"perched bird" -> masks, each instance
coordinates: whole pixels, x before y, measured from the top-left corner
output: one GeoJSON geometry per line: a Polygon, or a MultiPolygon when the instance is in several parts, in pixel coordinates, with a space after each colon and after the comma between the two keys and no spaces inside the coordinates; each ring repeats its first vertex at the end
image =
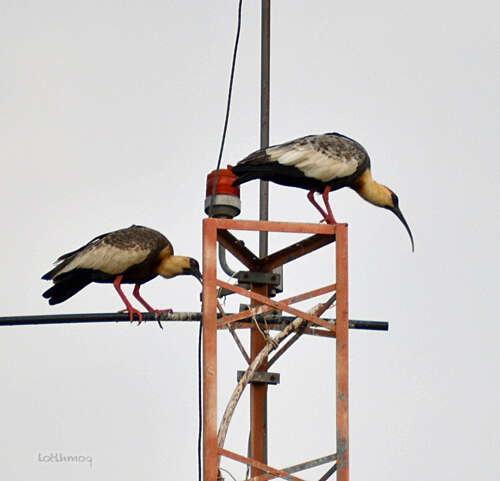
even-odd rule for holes
{"type": "Polygon", "coordinates": [[[54,285],[43,293],[43,297],[48,299],[51,305],[60,303],[68,299],[92,282],[101,283],[112,283],[123,301],[132,321],[134,314],[138,315],[140,325],[143,315],[131,305],[121,288],[122,283],[134,283],[133,296],[150,312],[166,312],[154,309],[140,296],[140,286],[159,275],[168,279],[180,275],[193,275],[201,282],[202,278],[197,261],[193,258],[173,255],[173,247],[166,237],[160,233],[147,227],[133,225],[130,227],[100,235],[81,248],[63,255],[56,261],[57,265],[41,278],[54,281],[54,285]]]}
{"type": "Polygon", "coordinates": [[[278,184],[306,189],[308,190],[307,198],[323,216],[326,223],[336,224],[328,198],[329,192],[345,187],[349,187],[356,191],[362,198],[375,205],[392,211],[404,225],[410,237],[413,251],[414,245],[412,233],[398,205],[398,196],[387,187],[373,180],[370,168],[370,159],[365,149],[357,142],[339,133],[328,133],[321,135],[311,135],[259,150],[249,155],[232,168],[232,172],[238,177],[232,185],[239,185],[255,179],[267,180],[278,184]],[[322,193],[326,212],[317,203],[314,198],[314,192],[322,193]]]}

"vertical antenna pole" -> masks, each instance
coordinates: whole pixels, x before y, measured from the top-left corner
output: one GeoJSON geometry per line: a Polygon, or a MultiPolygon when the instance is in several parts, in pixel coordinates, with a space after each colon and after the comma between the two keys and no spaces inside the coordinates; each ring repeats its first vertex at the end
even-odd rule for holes
{"type": "MultiPolygon", "coordinates": [[[[252,383],[250,389],[250,457],[267,465],[267,384],[252,383]]],[[[270,54],[270,0],[262,0],[261,9],[261,104],[260,147],[265,148],[269,146],[269,112],[270,54]]],[[[269,191],[268,182],[260,180],[259,220],[268,220],[269,202],[269,191]]],[[[253,325],[250,336],[250,356],[252,361],[265,345],[265,340],[257,328],[253,325]]],[[[268,253],[268,232],[261,232],[259,234],[259,256],[264,258],[268,253]]],[[[251,290],[267,296],[270,289],[268,285],[251,285],[251,290]]],[[[256,476],[264,473],[252,465],[251,475],[256,476]]],[[[261,366],[260,370],[264,372],[267,368],[267,359],[261,366]]]]}
{"type": "MultiPolygon", "coordinates": [[[[270,0],[262,0],[261,15],[261,96],[260,144],[260,148],[265,148],[269,146],[269,121],[270,99],[270,0]]],[[[269,182],[260,180],[260,193],[259,216],[259,220],[268,220],[269,204],[269,182]]],[[[259,232],[259,256],[262,257],[268,254],[268,232],[259,232]]]]}

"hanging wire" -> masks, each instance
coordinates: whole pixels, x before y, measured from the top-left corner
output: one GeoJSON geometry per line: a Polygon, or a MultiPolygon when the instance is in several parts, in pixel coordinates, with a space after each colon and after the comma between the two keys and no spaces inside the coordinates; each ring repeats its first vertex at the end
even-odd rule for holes
{"type": "Polygon", "coordinates": [[[223,153],[229,118],[230,109],[234,76],[237,54],[240,34],[241,28],[242,0],[239,0],[238,9],[237,29],[233,54],[227,102],[225,119],[219,154],[216,168],[216,172],[213,185],[209,208],[209,216],[212,216],[213,206],[221,161],[223,153]]]}
{"type": "MultiPolygon", "coordinates": [[[[209,208],[209,215],[211,218],[212,215],[216,189],[226,136],[230,111],[235,68],[238,48],[241,28],[242,4],[243,0],[239,0],[238,5],[237,28],[232,61],[226,110],[225,119],[219,154],[217,163],[215,176],[211,196],[209,208]]],[[[202,455],[201,451],[202,437],[202,340],[203,322],[201,319],[199,328],[198,351],[198,401],[199,419],[198,442],[198,480],[202,481],[202,455]]]]}

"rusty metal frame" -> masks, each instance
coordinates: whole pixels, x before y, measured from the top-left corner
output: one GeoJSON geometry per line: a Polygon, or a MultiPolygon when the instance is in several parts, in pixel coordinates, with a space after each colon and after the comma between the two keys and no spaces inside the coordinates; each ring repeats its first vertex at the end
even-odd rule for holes
{"type": "MultiPolygon", "coordinates": [[[[224,315],[217,323],[219,329],[230,323],[268,312],[274,309],[287,310],[288,305],[318,296],[327,293],[334,291],[337,287],[333,284],[279,301],[265,302],[269,298],[264,299],[264,296],[255,295],[250,291],[243,289],[239,287],[218,281],[218,286],[222,287],[253,299],[262,301],[262,305],[234,314],[228,316],[224,315]]],[[[324,327],[324,323],[320,321],[317,317],[301,312],[320,322],[311,321],[324,327]]],[[[326,325],[327,329],[332,330],[333,324],[330,323],[326,325]]],[[[302,311],[294,310],[293,314],[296,316],[302,311]]]]}
{"type": "MultiPolygon", "coordinates": [[[[203,481],[217,481],[221,479],[218,467],[220,456],[226,456],[250,465],[252,470],[250,479],[268,479],[285,476],[289,479],[302,480],[288,472],[271,467],[267,462],[267,385],[251,385],[251,428],[254,435],[251,445],[251,457],[245,457],[217,446],[217,329],[229,329],[247,362],[252,361],[264,346],[266,341],[249,318],[276,309],[284,311],[310,322],[303,330],[311,334],[336,338],[336,408],[337,442],[336,465],[327,472],[328,478],[336,469],[338,481],[349,481],[348,416],[348,345],[347,232],[347,224],[326,225],[319,224],[238,220],[208,218],[203,221],[203,456],[204,465],[203,481]],[[217,279],[217,241],[253,272],[266,272],[314,251],[319,248],[335,242],[336,283],[278,301],[270,299],[265,285],[250,285],[250,291],[217,279]],[[263,257],[259,258],[228,230],[239,231],[280,232],[312,234],[305,239],[263,257]],[[336,322],[327,321],[292,307],[291,304],[336,290],[336,322]],[[226,315],[218,302],[217,294],[218,288],[225,288],[249,298],[251,302],[251,308],[238,314],[226,315]],[[250,356],[246,353],[235,332],[236,328],[251,328],[250,356]],[[217,314],[218,308],[221,314],[219,320],[217,314]]],[[[297,336],[291,338],[269,362],[265,361],[260,369],[264,370],[297,340],[297,336]]]]}

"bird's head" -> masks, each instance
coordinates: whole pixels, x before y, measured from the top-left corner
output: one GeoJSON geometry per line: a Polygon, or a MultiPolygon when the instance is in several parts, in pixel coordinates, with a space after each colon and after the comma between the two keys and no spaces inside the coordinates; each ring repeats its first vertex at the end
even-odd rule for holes
{"type": "Polygon", "coordinates": [[[390,189],[388,187],[373,180],[370,169],[366,169],[357,181],[354,188],[359,195],[366,200],[374,205],[385,208],[393,212],[398,217],[405,227],[410,237],[412,247],[412,251],[414,251],[414,243],[412,233],[399,207],[399,201],[397,195],[390,189]]]}
{"type": "Polygon", "coordinates": [[[180,275],[194,275],[201,283],[202,277],[198,262],[193,258],[181,256],[170,256],[163,259],[159,265],[157,271],[158,274],[166,278],[171,278],[180,275]]]}
{"type": "Polygon", "coordinates": [[[383,186],[387,192],[385,196],[386,203],[379,205],[393,212],[399,219],[405,227],[410,237],[411,242],[412,246],[412,251],[414,251],[414,242],[412,234],[410,229],[399,207],[399,200],[396,194],[389,189],[385,186],[383,186]]]}

